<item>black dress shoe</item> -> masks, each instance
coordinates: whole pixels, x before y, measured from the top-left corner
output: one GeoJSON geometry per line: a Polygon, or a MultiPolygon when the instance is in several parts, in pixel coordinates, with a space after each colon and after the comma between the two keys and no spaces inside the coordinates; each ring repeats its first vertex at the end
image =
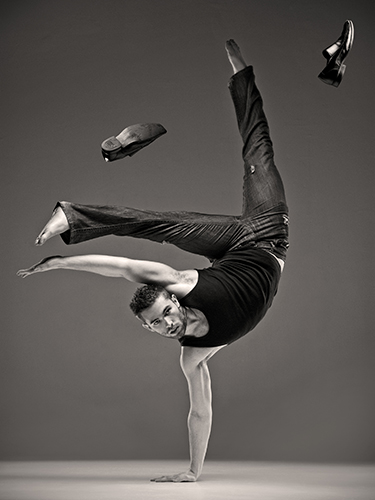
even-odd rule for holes
{"type": "Polygon", "coordinates": [[[347,56],[353,44],[354,38],[354,26],[352,21],[347,20],[344,25],[342,32],[339,38],[335,43],[323,50],[323,54],[328,60],[325,69],[317,76],[325,83],[338,87],[344,74],[346,67],[343,63],[347,56]]]}
{"type": "Polygon", "coordinates": [[[162,125],[154,123],[148,123],[144,124],[140,124],[132,125],[124,129],[119,135],[110,137],[101,144],[103,158],[108,162],[121,159],[127,156],[132,156],[140,150],[150,144],[159,137],[167,132],[165,128],[162,125]]]}

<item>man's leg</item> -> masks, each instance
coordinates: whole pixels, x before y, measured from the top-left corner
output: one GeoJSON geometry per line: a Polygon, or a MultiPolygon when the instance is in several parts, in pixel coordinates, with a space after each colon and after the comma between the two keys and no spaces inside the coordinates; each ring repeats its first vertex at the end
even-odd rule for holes
{"type": "Polygon", "coordinates": [[[288,242],[288,212],[282,180],[273,160],[273,149],[266,117],[263,108],[262,98],[256,85],[252,66],[247,67],[239,48],[233,40],[229,40],[226,45],[228,56],[235,72],[229,83],[229,87],[235,108],[240,133],[244,144],[242,153],[244,162],[243,207],[241,220],[253,233],[251,240],[259,248],[268,249],[284,260],[288,242]]]}
{"type": "Polygon", "coordinates": [[[234,70],[234,74],[229,83],[229,89],[231,93],[235,108],[240,133],[244,143],[243,156],[245,172],[244,183],[243,217],[255,216],[281,203],[285,203],[285,194],[281,178],[273,160],[273,149],[266,117],[263,108],[263,101],[256,85],[252,66],[246,66],[239,48],[233,40],[229,40],[225,45],[234,70]]]}
{"type": "Polygon", "coordinates": [[[66,244],[73,244],[108,235],[136,237],[162,243],[170,243],[184,250],[213,259],[220,257],[236,244],[243,237],[244,229],[239,222],[239,217],[223,215],[204,214],[193,212],[159,212],[143,210],[128,207],[112,206],[84,205],[67,202],[59,202],[50,219],[36,240],[36,245],[42,245],[53,236],[60,235],[66,244]]]}

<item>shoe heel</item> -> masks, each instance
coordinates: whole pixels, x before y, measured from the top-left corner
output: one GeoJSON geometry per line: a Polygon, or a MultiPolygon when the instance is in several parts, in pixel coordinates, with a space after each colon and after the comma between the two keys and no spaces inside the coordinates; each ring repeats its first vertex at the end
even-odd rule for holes
{"type": "Polygon", "coordinates": [[[337,87],[339,86],[342,80],[344,73],[345,73],[346,65],[342,64],[339,68],[335,68],[328,72],[324,70],[318,75],[318,78],[325,83],[332,86],[337,87]]]}
{"type": "Polygon", "coordinates": [[[103,141],[103,142],[101,146],[102,150],[109,153],[113,153],[117,151],[121,150],[121,144],[118,139],[114,136],[113,136],[103,141]]]}
{"type": "Polygon", "coordinates": [[[336,77],[333,83],[331,84],[336,87],[338,87],[339,86],[341,82],[346,69],[346,65],[342,64],[340,67],[336,77]]]}

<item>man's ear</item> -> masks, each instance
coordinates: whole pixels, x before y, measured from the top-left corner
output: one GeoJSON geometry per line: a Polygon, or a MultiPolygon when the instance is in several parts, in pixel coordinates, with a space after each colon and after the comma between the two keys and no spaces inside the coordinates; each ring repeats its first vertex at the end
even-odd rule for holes
{"type": "Polygon", "coordinates": [[[146,323],[142,323],[142,327],[146,329],[146,330],[153,331],[151,327],[146,323]]]}
{"type": "Polygon", "coordinates": [[[146,323],[145,322],[141,315],[139,314],[135,316],[137,317],[136,318],[140,321],[142,322],[142,327],[150,331],[152,331],[152,328],[146,323]]]}

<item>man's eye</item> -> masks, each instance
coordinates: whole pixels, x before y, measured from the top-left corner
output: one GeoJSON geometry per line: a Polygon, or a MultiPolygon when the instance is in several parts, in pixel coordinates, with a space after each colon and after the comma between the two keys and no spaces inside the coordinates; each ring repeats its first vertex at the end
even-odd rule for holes
{"type": "Polygon", "coordinates": [[[155,320],[153,323],[154,326],[158,325],[160,322],[160,320],[155,320]]]}

